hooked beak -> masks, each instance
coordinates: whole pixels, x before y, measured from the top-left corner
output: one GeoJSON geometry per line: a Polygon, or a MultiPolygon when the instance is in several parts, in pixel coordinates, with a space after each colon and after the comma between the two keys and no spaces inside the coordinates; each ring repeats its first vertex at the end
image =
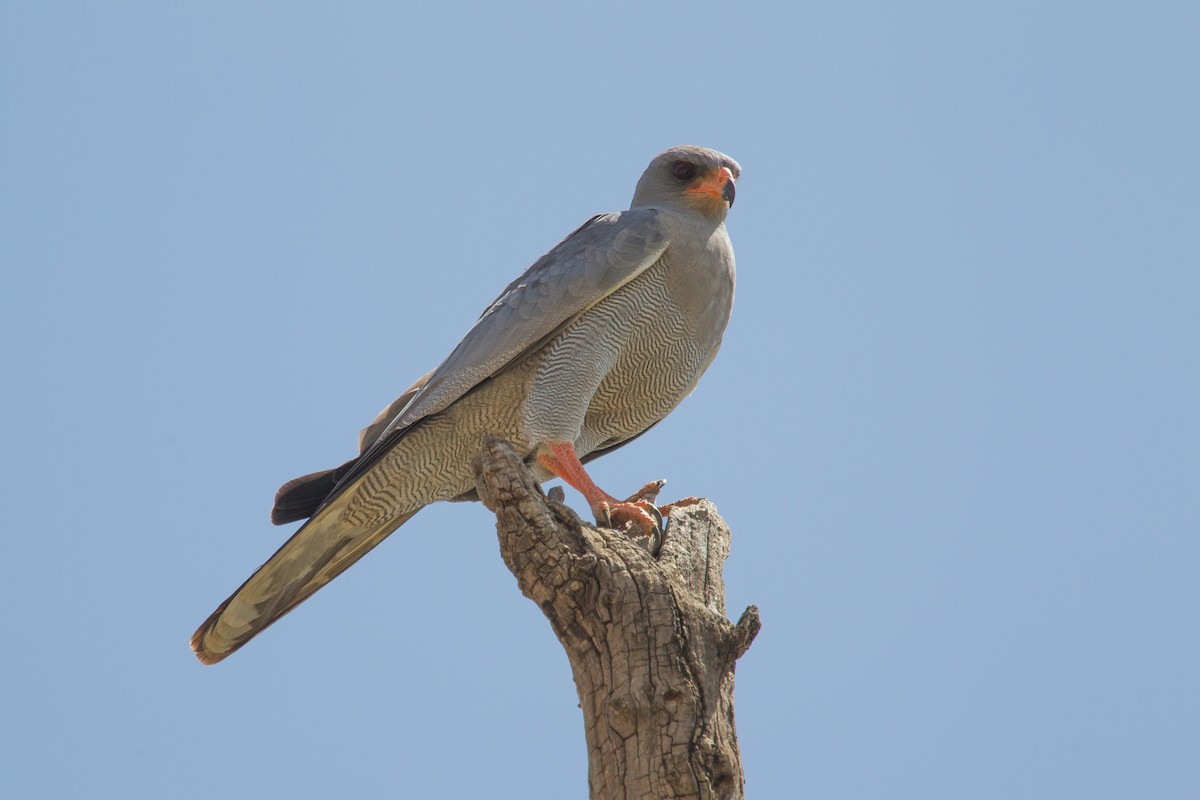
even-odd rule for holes
{"type": "Polygon", "coordinates": [[[723,201],[728,204],[727,208],[733,205],[736,193],[735,182],[731,170],[727,167],[722,166],[717,170],[703,178],[693,186],[684,190],[684,194],[697,194],[706,195],[714,201],[723,201]]]}

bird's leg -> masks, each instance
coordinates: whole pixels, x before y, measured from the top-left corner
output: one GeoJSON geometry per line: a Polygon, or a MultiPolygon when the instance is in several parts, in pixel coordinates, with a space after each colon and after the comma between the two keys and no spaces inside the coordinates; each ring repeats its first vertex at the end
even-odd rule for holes
{"type": "Polygon", "coordinates": [[[661,515],[653,503],[642,499],[622,502],[602,490],[593,482],[580,461],[572,443],[564,441],[548,441],[537,447],[536,458],[538,464],[563,480],[581,493],[587,501],[598,524],[619,527],[630,522],[648,536],[662,529],[661,515]]]}

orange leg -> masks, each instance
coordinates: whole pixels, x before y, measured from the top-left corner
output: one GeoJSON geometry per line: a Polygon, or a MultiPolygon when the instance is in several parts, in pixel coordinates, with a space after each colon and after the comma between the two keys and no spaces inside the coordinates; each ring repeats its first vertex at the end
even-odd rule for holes
{"type": "Polygon", "coordinates": [[[632,523],[649,535],[661,527],[660,516],[654,505],[646,500],[620,501],[602,490],[593,482],[580,461],[572,443],[564,441],[547,441],[538,448],[536,458],[539,465],[561,478],[584,496],[599,524],[620,526],[626,523],[632,523]]]}

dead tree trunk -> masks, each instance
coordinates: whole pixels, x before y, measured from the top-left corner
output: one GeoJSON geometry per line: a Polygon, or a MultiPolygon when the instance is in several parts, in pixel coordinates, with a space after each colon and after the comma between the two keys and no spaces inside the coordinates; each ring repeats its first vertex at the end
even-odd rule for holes
{"type": "Polygon", "coordinates": [[[546,498],[508,442],[488,437],[474,463],[480,498],[496,515],[501,554],[523,593],[540,605],[569,657],[583,710],[588,751],[590,796],[595,800],[618,798],[743,798],[744,781],[734,726],[733,681],[735,662],[746,650],[761,627],[756,607],[749,607],[735,626],[726,619],[722,568],[729,551],[729,529],[706,500],[673,511],[661,549],[621,533],[586,525],[568,508],[546,498]]]}

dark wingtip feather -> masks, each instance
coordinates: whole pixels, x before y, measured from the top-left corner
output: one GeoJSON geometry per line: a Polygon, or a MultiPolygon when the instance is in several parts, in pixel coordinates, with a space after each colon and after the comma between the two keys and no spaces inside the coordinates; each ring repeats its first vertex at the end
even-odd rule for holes
{"type": "Polygon", "coordinates": [[[277,492],[271,514],[271,523],[278,525],[310,518],[358,460],[354,459],[339,467],[302,476],[285,483],[277,492]]]}

